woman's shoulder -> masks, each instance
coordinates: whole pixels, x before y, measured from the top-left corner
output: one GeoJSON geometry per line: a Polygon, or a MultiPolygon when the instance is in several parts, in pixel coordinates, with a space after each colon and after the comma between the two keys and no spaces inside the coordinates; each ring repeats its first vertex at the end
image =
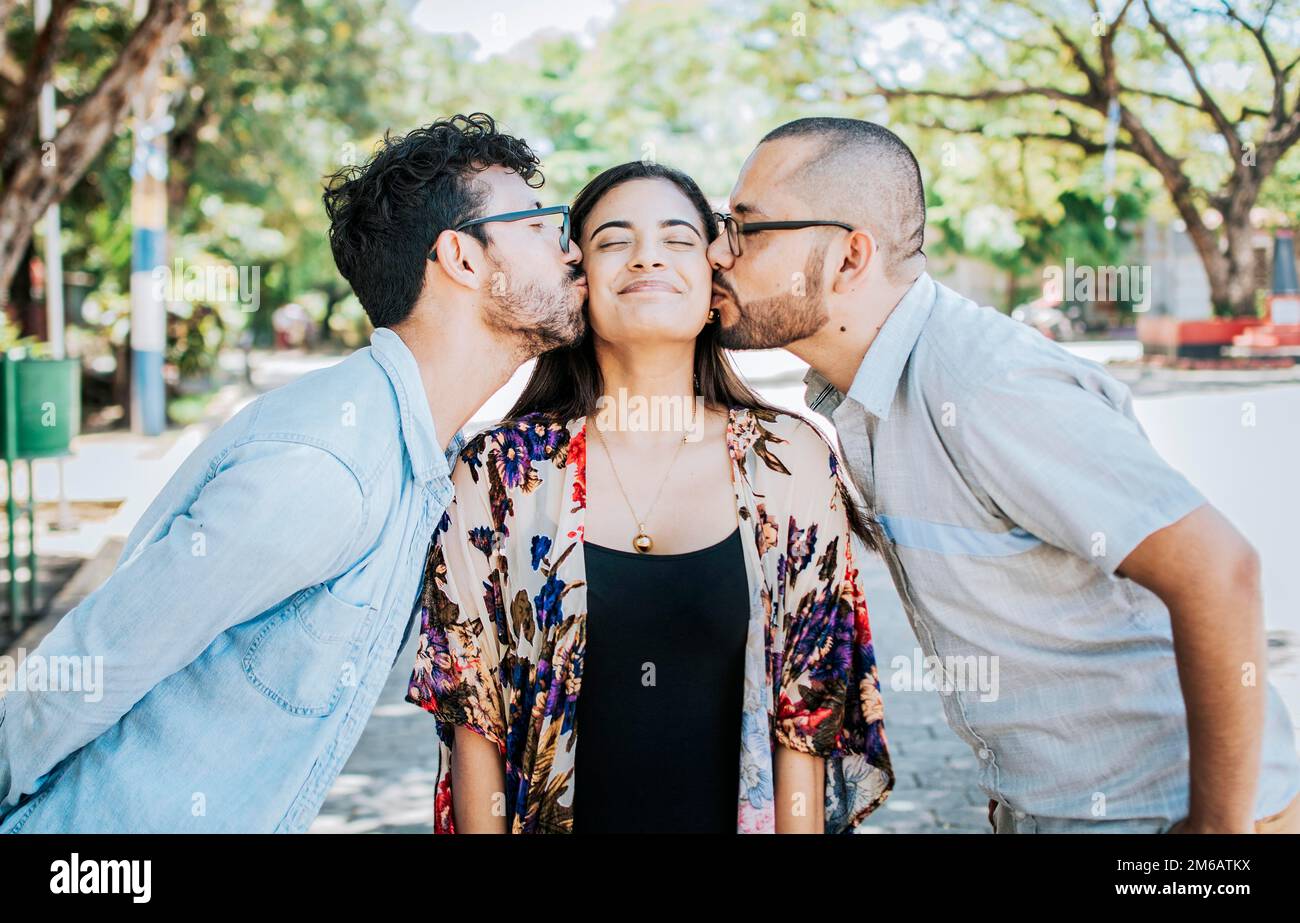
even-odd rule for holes
{"type": "Polygon", "coordinates": [[[811,421],[796,413],[762,408],[732,407],[731,411],[733,447],[743,455],[752,449],[769,472],[785,476],[826,476],[836,470],[834,451],[830,441],[811,421]]]}
{"type": "Polygon", "coordinates": [[[469,437],[459,454],[455,480],[462,482],[467,478],[475,484],[480,483],[483,468],[490,463],[505,488],[512,488],[527,485],[530,489],[549,472],[562,470],[568,463],[575,421],[542,412],[497,421],[469,437]]]}
{"type": "Polygon", "coordinates": [[[568,433],[573,422],[562,417],[544,412],[534,412],[522,416],[503,419],[487,425],[468,436],[461,454],[472,451],[479,455],[493,446],[512,444],[555,443],[560,433],[568,433]]]}

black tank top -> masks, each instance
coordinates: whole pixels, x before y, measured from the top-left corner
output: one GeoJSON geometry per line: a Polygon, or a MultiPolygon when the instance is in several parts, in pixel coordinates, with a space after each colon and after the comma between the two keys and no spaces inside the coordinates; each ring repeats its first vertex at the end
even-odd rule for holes
{"type": "Polygon", "coordinates": [[[585,543],[588,610],[581,685],[576,708],[574,788],[574,832],[692,832],[735,833],[737,820],[744,652],[749,616],[749,595],[739,526],[729,537],[712,546],[683,554],[648,555],[585,543]]]}

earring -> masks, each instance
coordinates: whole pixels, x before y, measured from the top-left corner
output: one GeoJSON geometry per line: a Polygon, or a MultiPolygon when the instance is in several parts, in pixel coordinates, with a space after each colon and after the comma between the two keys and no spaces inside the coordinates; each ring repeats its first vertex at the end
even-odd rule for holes
{"type": "Polygon", "coordinates": [[[720,314],[717,308],[710,308],[706,320],[707,323],[713,323],[718,321],[720,314]]]}

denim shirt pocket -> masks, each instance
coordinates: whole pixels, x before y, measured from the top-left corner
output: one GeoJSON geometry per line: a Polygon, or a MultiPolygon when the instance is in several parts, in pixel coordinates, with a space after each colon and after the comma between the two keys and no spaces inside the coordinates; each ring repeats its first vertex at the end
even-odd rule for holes
{"type": "Polygon", "coordinates": [[[0,833],[20,834],[28,820],[42,801],[49,797],[59,779],[71,766],[76,756],[76,752],[65,758],[60,764],[50,770],[45,776],[38,780],[34,791],[21,798],[11,811],[6,814],[0,814],[0,833]]]}
{"type": "Polygon", "coordinates": [[[243,668],[250,683],[287,713],[309,717],[327,716],[333,712],[346,688],[355,686],[358,681],[358,654],[361,641],[376,609],[368,604],[357,605],[338,598],[323,583],[298,593],[280,609],[269,616],[248,645],[243,660],[243,668]]]}

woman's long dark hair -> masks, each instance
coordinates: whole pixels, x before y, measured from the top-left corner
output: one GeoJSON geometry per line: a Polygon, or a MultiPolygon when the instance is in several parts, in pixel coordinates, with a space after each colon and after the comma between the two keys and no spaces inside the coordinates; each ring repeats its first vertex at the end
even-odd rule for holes
{"type": "MultiPolygon", "coordinates": [[[[507,416],[511,421],[536,412],[565,421],[595,413],[605,384],[596,358],[590,324],[581,340],[576,345],[554,349],[539,356],[528,382],[507,416]]],[[[659,179],[672,183],[688,198],[697,211],[709,243],[718,236],[717,222],[709,202],[694,180],[679,170],[653,162],[633,161],[607,169],[590,181],[577,195],[569,212],[573,239],[580,239],[586,219],[603,196],[625,182],[642,179],[659,179]]],[[[803,416],[765,402],[740,376],[718,340],[718,323],[707,323],[697,337],[693,363],[698,392],[707,407],[719,408],[742,407],[772,414],[783,413],[806,420],[803,416]]],[[[850,527],[871,550],[880,551],[879,526],[846,495],[844,499],[850,527]]]]}

